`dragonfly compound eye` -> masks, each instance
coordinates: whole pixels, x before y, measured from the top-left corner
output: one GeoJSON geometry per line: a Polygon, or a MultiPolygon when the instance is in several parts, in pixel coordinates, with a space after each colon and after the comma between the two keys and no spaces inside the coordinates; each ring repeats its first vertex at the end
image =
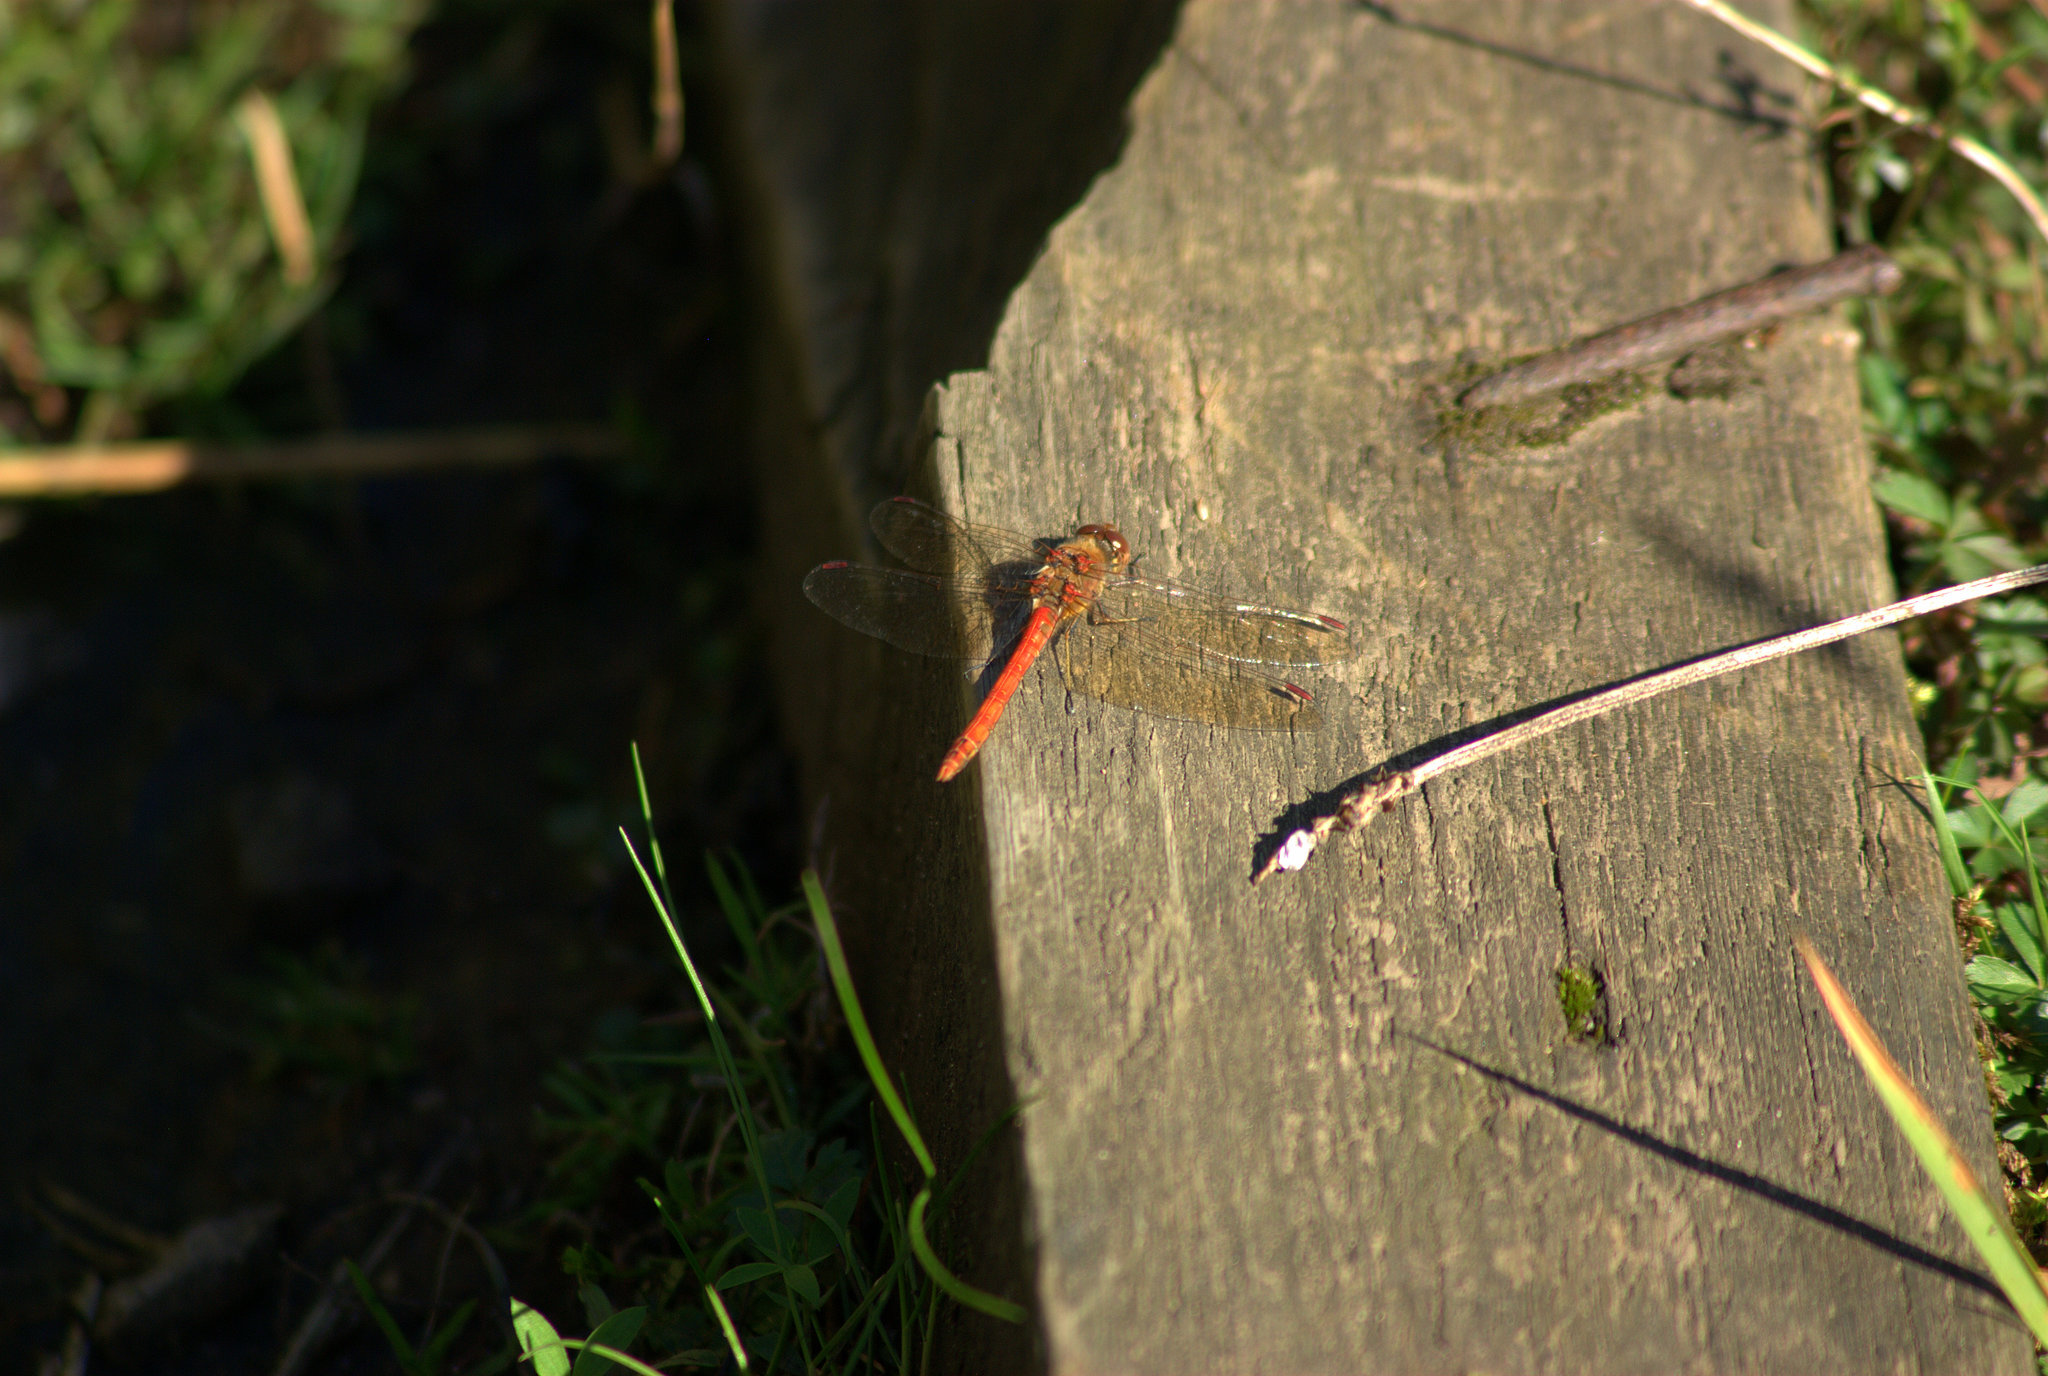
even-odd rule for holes
{"type": "Polygon", "coordinates": [[[1106,523],[1092,523],[1079,527],[1078,534],[1097,538],[1107,546],[1114,562],[1120,566],[1129,560],[1129,545],[1118,529],[1106,523]]]}

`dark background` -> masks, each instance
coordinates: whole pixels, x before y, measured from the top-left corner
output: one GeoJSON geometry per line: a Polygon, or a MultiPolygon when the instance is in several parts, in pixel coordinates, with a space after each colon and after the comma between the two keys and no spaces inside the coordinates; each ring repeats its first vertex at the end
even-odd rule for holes
{"type": "MultiPolygon", "coordinates": [[[[681,903],[701,925],[710,900],[696,859],[706,846],[735,846],[773,902],[791,890],[799,825],[750,620],[749,564],[756,519],[742,448],[740,351],[718,195],[695,154],[648,182],[629,175],[648,137],[645,3],[508,4],[448,3],[414,41],[414,79],[373,128],[342,287],[318,318],[224,398],[185,402],[154,418],[149,433],[194,436],[604,420],[633,440],[623,461],[558,460],[525,471],[220,486],[10,509],[0,550],[0,852],[0,1368],[24,1371],[63,1340],[63,1297],[87,1268],[36,1215],[47,1180],[137,1227],[168,1235],[203,1217],[272,1200],[284,1206],[284,1266],[235,1317],[175,1352],[91,1370],[268,1371],[320,1274],[387,1221],[386,1196],[457,1144],[436,1196],[496,1232],[516,1293],[545,1306],[573,1292],[559,1258],[593,1226],[589,1217],[532,1218],[551,1148],[533,1125],[549,1067],[679,1006],[676,966],[614,831],[637,816],[627,745],[638,740],[681,903]]],[[[382,1339],[361,1326],[315,1370],[390,1370],[382,1339]]],[[[433,1262],[399,1251],[400,1289],[426,1288],[433,1262]]],[[[680,14],[686,90],[696,54],[687,6],[680,14]]],[[[702,102],[690,106],[689,148],[705,142],[702,102]]]]}

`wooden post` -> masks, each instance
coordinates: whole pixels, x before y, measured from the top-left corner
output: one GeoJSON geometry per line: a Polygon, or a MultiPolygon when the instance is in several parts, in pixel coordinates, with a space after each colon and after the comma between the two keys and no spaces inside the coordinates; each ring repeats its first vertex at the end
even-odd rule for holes
{"type": "Polygon", "coordinates": [[[1255,846],[1308,796],[1459,728],[1705,651],[1876,605],[1891,595],[1843,319],[1796,321],[1756,357],[1756,385],[1686,402],[1653,386],[1549,448],[1493,451],[1438,433],[1428,393],[1470,360],[1494,364],[1830,251],[1821,184],[1798,123],[1802,79],[1676,6],[1253,4],[926,4],[730,3],[715,9],[717,101],[754,273],[763,494],[783,701],[868,999],[921,1117],[952,1159],[1015,1098],[1031,1105],[954,1214],[946,1250],[969,1278],[1032,1307],[1031,1334],[968,1315],[948,1330],[941,1370],[2030,1370],[2029,1349],[1799,975],[1791,938],[1811,937],[1990,1179],[1997,1175],[1948,904],[1914,790],[1917,744],[1895,643],[1877,637],[1671,697],[1438,783],[1292,876],[1249,887],[1255,846]],[[1355,664],[1309,674],[1327,722],[1312,738],[1227,732],[1069,698],[1048,670],[1029,681],[978,764],[946,787],[929,777],[970,704],[967,680],[846,632],[801,601],[797,581],[818,559],[863,556],[866,505],[900,489],[1035,535],[1116,521],[1151,570],[1349,619],[1363,642],[1355,664]],[[1558,995],[1561,968],[1597,976],[1604,1040],[1574,1039],[1558,995]]]}

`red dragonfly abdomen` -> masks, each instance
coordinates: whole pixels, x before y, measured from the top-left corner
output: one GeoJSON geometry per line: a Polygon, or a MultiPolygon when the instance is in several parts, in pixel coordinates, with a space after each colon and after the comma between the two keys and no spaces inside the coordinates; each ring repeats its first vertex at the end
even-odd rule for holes
{"type": "Polygon", "coordinates": [[[977,711],[945,756],[937,773],[938,782],[950,781],[972,760],[986,740],[1028,670],[1049,642],[1059,623],[1060,611],[1053,606],[1041,605],[1034,610],[1007,663],[977,711]]]}

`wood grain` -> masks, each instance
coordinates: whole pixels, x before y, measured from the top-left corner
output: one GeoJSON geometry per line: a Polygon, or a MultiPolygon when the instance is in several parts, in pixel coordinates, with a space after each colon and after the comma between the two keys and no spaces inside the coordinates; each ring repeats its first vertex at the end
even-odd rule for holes
{"type": "Polygon", "coordinates": [[[1166,32],[1155,11],[1100,6],[875,10],[736,4],[720,9],[719,80],[758,289],[763,488],[785,705],[864,985],[922,1116],[954,1153],[1015,1096],[1032,1105],[962,1214],[951,1245],[970,1275],[1033,1306],[1030,1339],[966,1318],[948,1331],[945,1369],[1405,1371],[1532,1369],[2023,1371],[2029,1349],[1799,976],[1791,937],[1810,936],[1990,1179],[1996,1174],[1956,948],[1930,838],[1907,785],[1919,768],[1896,643],[1881,637],[1680,694],[1434,785],[1291,879],[1248,887],[1254,848],[1294,805],[1393,755],[1482,720],[1705,651],[1873,606],[1892,596],[1859,428],[1851,332],[1837,319],[1794,322],[1759,360],[1763,384],[1714,402],[1652,394],[1551,449],[1482,456],[1433,439],[1424,388],[1459,365],[1533,351],[1831,250],[1788,69],[1756,66],[1696,13],[1632,4],[1252,5],[1192,0],[1166,32]],[[861,555],[859,514],[898,483],[969,518],[1050,535],[1085,520],[1117,522],[1151,571],[1339,616],[1364,631],[1357,662],[1310,676],[1327,723],[1314,737],[1225,732],[1069,698],[1049,671],[1032,676],[976,766],[943,790],[928,775],[970,706],[966,682],[840,630],[792,595],[809,562],[861,555]],[[1568,1038],[1554,977],[1570,961],[1605,981],[1609,1045],[1568,1038]],[[940,265],[1018,260],[962,244],[1039,233],[1044,243],[986,312],[988,274],[947,296],[940,265]],[[829,11],[850,31],[819,36],[795,17],[829,11]]]}

